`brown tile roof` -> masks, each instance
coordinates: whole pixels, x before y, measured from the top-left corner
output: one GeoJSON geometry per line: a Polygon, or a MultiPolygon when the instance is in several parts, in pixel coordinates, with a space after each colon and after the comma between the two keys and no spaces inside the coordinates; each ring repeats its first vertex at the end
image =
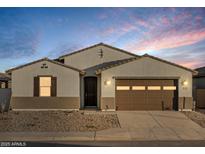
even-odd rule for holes
{"type": "Polygon", "coordinates": [[[141,57],[132,57],[134,58],[130,58],[116,61],[111,64],[104,67],[98,68],[100,69],[96,70],[96,74],[99,74],[103,71],[111,68],[114,67],[124,64],[125,64],[129,62],[133,61],[140,58],[141,57]]]}
{"type": "Polygon", "coordinates": [[[194,70],[198,72],[198,74],[194,76],[196,78],[205,77],[205,67],[201,67],[194,70]]]}
{"type": "Polygon", "coordinates": [[[98,44],[93,45],[79,50],[66,54],[59,57],[59,59],[63,58],[67,56],[73,55],[74,54],[79,53],[88,49],[90,49],[101,45],[102,46],[103,46],[113,49],[117,50],[124,53],[128,54],[132,56],[139,56],[137,55],[122,49],[114,47],[110,45],[102,43],[98,43],[98,44]]]}
{"type": "Polygon", "coordinates": [[[120,64],[125,63],[134,59],[136,58],[134,57],[130,58],[128,58],[114,61],[106,62],[93,66],[85,69],[86,72],[90,70],[99,70],[108,68],[113,66],[120,65],[120,64]]]}
{"type": "Polygon", "coordinates": [[[55,64],[58,65],[71,69],[72,69],[81,73],[82,74],[86,73],[84,71],[73,67],[59,62],[52,60],[51,60],[47,58],[43,58],[38,60],[37,60],[30,63],[25,64],[14,68],[10,69],[5,72],[10,73],[15,70],[20,69],[27,66],[37,63],[43,61],[47,61],[55,64]]]}
{"type": "Polygon", "coordinates": [[[103,71],[111,68],[114,67],[127,63],[132,61],[137,60],[142,58],[147,57],[160,61],[174,66],[184,69],[188,71],[191,71],[194,75],[198,73],[197,71],[193,70],[177,64],[164,60],[150,55],[146,54],[140,57],[138,57],[132,58],[126,61],[126,60],[120,63],[114,64],[116,65],[111,65],[97,70],[96,73],[97,74],[99,74],[103,71]]]}

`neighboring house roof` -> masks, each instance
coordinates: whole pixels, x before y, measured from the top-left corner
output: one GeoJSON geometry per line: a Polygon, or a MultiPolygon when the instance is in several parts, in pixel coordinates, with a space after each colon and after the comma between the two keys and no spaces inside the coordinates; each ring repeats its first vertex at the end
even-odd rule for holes
{"type": "Polygon", "coordinates": [[[200,77],[205,77],[205,67],[201,67],[196,69],[195,70],[199,73],[193,77],[199,78],[200,77]]]}
{"type": "Polygon", "coordinates": [[[58,65],[71,69],[79,72],[82,74],[86,73],[84,71],[73,67],[59,62],[52,60],[51,60],[47,58],[44,58],[37,60],[30,63],[25,64],[14,68],[10,69],[5,72],[10,73],[15,70],[20,69],[27,66],[37,63],[43,61],[47,61],[52,63],[58,65]]]}
{"type": "Polygon", "coordinates": [[[4,73],[0,73],[0,81],[7,81],[11,80],[10,76],[9,75],[4,73]]]}
{"type": "Polygon", "coordinates": [[[118,51],[128,54],[132,56],[139,56],[135,54],[124,50],[119,48],[114,47],[110,45],[102,43],[98,43],[98,44],[93,45],[79,50],[66,54],[59,57],[59,59],[63,58],[67,56],[73,55],[74,54],[79,53],[86,50],[96,47],[102,45],[100,46],[104,46],[118,51]]]}
{"type": "Polygon", "coordinates": [[[147,54],[144,55],[140,57],[130,58],[130,60],[125,61],[121,63],[117,63],[117,64],[104,67],[103,67],[100,69],[96,70],[96,74],[99,74],[103,71],[111,68],[114,67],[127,63],[132,61],[137,60],[142,58],[147,57],[160,61],[174,66],[184,69],[193,73],[194,75],[197,74],[197,71],[195,71],[191,69],[185,67],[171,62],[158,58],[147,54]]]}

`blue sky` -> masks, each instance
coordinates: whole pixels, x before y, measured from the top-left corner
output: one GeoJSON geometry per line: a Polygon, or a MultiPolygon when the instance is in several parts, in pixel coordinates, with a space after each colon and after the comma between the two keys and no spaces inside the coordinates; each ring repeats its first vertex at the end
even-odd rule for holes
{"type": "Polygon", "coordinates": [[[97,43],[102,42],[121,48],[140,55],[147,53],[191,68],[195,68],[205,66],[205,8],[0,8],[0,72],[13,67],[44,57],[55,58],[63,54],[92,45],[97,43]]]}

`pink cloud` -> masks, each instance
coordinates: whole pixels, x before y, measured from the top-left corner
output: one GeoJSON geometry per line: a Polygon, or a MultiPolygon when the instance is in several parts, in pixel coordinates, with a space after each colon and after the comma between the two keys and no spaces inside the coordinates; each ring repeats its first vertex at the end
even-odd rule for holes
{"type": "Polygon", "coordinates": [[[142,19],[135,15],[131,14],[130,13],[129,18],[130,20],[135,22],[133,23],[137,26],[142,26],[146,28],[149,28],[150,26],[150,21],[148,20],[144,21],[146,20],[142,19]]]}
{"type": "Polygon", "coordinates": [[[203,65],[202,63],[198,61],[194,61],[190,62],[191,61],[183,62],[180,61],[176,62],[176,63],[185,67],[194,69],[203,65]]]}
{"type": "Polygon", "coordinates": [[[103,36],[106,36],[114,33],[116,30],[114,27],[110,27],[106,29],[101,33],[103,36]]]}
{"type": "Polygon", "coordinates": [[[173,21],[174,22],[181,22],[181,21],[189,18],[193,16],[189,13],[185,12],[183,13],[182,13],[178,15],[174,16],[173,21]]]}
{"type": "Polygon", "coordinates": [[[109,27],[102,31],[101,34],[103,36],[114,36],[112,35],[118,36],[118,37],[123,35],[133,30],[137,29],[138,28],[134,25],[129,23],[124,23],[124,24],[117,26],[119,25],[112,25],[112,27],[109,27]]]}
{"type": "Polygon", "coordinates": [[[181,34],[176,32],[177,31],[173,30],[170,31],[155,37],[153,37],[143,40],[135,42],[133,42],[133,41],[126,45],[126,48],[129,50],[137,51],[156,50],[171,48],[173,48],[181,46],[190,45],[202,40],[205,39],[205,28],[199,31],[192,31],[181,34]]]}
{"type": "Polygon", "coordinates": [[[169,25],[170,23],[169,19],[165,16],[161,18],[161,22],[166,25],[169,25]]]}
{"type": "Polygon", "coordinates": [[[197,20],[201,20],[204,19],[200,16],[196,16],[195,19],[197,20]]]}
{"type": "Polygon", "coordinates": [[[141,19],[137,19],[136,22],[137,24],[145,27],[149,27],[149,25],[145,20],[141,19]]]}
{"type": "Polygon", "coordinates": [[[126,24],[122,25],[122,31],[125,32],[129,32],[137,28],[136,27],[135,25],[128,23],[124,23],[126,24]]]}

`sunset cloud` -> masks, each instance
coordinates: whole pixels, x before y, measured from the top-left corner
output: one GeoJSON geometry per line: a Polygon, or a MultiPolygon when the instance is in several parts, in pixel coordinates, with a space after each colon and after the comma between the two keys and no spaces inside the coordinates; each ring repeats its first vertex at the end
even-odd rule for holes
{"type": "Polygon", "coordinates": [[[181,34],[176,31],[174,32],[175,31],[166,32],[166,33],[159,36],[160,37],[155,37],[148,39],[134,42],[130,42],[126,47],[126,49],[138,52],[138,51],[155,50],[166,49],[170,48],[174,48],[182,46],[189,45],[193,44],[202,40],[205,39],[205,28],[198,31],[193,31],[181,34]]]}
{"type": "Polygon", "coordinates": [[[71,52],[80,48],[87,47],[96,43],[103,42],[129,51],[140,55],[146,53],[180,64],[184,66],[193,68],[198,67],[205,66],[205,8],[137,8],[131,7],[133,8],[0,8],[0,71],[7,69],[11,66],[22,63],[26,63],[29,58],[30,61],[47,56],[51,58],[55,58],[63,54],[71,52]],[[8,60],[10,64],[6,64],[8,60]]]}

